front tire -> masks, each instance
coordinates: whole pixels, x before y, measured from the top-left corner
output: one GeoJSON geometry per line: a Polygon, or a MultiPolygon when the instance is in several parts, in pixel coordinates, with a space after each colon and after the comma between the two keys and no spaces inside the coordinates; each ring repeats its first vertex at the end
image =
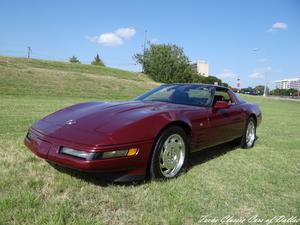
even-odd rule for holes
{"type": "Polygon", "coordinates": [[[246,149],[251,148],[254,146],[256,139],[256,122],[254,118],[252,117],[250,117],[247,122],[244,131],[243,136],[241,142],[241,147],[246,149]]]}
{"type": "Polygon", "coordinates": [[[177,126],[173,126],[164,130],[156,141],[155,145],[151,159],[150,166],[150,179],[169,179],[175,177],[185,168],[187,161],[189,149],[189,145],[187,139],[187,135],[182,128],[177,126]]]}

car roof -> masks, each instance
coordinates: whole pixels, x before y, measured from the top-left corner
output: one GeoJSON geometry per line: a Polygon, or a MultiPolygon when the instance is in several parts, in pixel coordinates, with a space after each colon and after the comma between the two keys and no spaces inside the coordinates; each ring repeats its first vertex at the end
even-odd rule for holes
{"type": "Polygon", "coordinates": [[[170,85],[183,86],[195,86],[210,87],[215,87],[216,89],[223,90],[227,91],[228,89],[227,87],[223,86],[210,84],[198,83],[165,83],[161,85],[163,85],[170,86],[168,85],[172,86],[170,85]]]}

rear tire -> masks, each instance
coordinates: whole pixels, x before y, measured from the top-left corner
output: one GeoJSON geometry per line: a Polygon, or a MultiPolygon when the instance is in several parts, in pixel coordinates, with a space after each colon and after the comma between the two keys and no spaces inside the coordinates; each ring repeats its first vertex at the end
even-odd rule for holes
{"type": "Polygon", "coordinates": [[[254,118],[252,117],[250,117],[247,122],[244,130],[241,142],[241,147],[246,149],[251,148],[254,146],[256,139],[256,122],[254,118]]]}
{"type": "Polygon", "coordinates": [[[181,127],[177,126],[173,126],[163,131],[157,140],[154,148],[150,163],[149,174],[151,179],[168,179],[173,178],[177,176],[182,172],[185,167],[187,163],[189,150],[189,145],[187,135],[181,127]]]}

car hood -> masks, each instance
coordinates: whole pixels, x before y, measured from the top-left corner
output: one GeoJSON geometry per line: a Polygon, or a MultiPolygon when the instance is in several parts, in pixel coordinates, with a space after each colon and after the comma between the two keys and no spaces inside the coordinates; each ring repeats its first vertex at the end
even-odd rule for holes
{"type": "Polygon", "coordinates": [[[93,102],[83,103],[71,106],[58,111],[47,116],[33,125],[33,128],[47,135],[58,138],[63,138],[71,141],[78,140],[78,142],[83,143],[88,138],[88,143],[96,143],[100,142],[105,145],[109,143],[116,144],[111,135],[117,130],[130,125],[146,117],[165,111],[169,111],[173,109],[185,108],[187,106],[173,104],[164,102],[138,101],[128,101],[126,102],[93,102]]]}
{"type": "Polygon", "coordinates": [[[101,128],[105,127],[112,121],[117,120],[121,117],[127,117],[131,121],[142,116],[153,114],[159,110],[166,109],[167,103],[158,102],[127,101],[129,102],[95,102],[83,103],[66,108],[52,114],[42,119],[46,122],[62,126],[71,126],[75,128],[87,131],[101,131],[101,128]]]}

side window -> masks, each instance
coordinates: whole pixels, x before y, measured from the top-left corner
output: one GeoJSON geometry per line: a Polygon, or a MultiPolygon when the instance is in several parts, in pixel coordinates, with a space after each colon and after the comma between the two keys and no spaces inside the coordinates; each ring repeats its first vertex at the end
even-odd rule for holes
{"type": "Polygon", "coordinates": [[[204,89],[202,88],[200,89],[190,89],[188,92],[189,98],[203,99],[207,99],[211,97],[211,94],[209,90],[208,89],[204,89]]]}
{"type": "Polygon", "coordinates": [[[195,105],[209,105],[211,102],[212,97],[211,90],[205,87],[192,87],[194,88],[190,88],[187,92],[190,102],[195,105]]]}
{"type": "Polygon", "coordinates": [[[231,104],[235,104],[234,100],[233,100],[227,92],[222,90],[217,90],[215,91],[214,100],[214,105],[216,101],[225,101],[231,104]]]}

